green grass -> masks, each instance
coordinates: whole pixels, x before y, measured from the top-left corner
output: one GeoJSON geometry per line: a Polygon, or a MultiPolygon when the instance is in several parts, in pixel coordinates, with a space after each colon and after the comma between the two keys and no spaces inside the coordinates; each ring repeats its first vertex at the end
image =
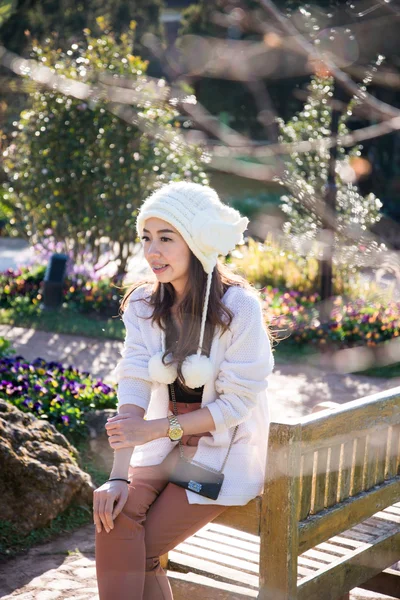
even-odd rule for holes
{"type": "Polygon", "coordinates": [[[367,369],[363,371],[359,371],[355,374],[368,376],[373,377],[382,377],[391,378],[400,377],[400,363],[394,363],[394,364],[383,366],[376,367],[367,369]]]}
{"type": "MultiPolygon", "coordinates": [[[[34,546],[53,540],[62,534],[71,532],[83,526],[93,522],[92,510],[91,507],[72,505],[50,522],[47,526],[36,529],[27,534],[22,534],[17,524],[0,520],[0,563],[24,553],[34,546]]],[[[93,462],[93,456],[89,448],[88,441],[80,444],[77,448],[80,454],[79,461],[80,468],[91,475],[94,484],[98,487],[109,477],[109,473],[103,471],[95,466],[93,462]]]]}
{"type": "Polygon", "coordinates": [[[11,325],[44,331],[65,334],[79,335],[104,339],[111,339],[124,340],[124,324],[119,316],[113,317],[106,319],[100,318],[95,315],[85,315],[67,308],[62,308],[58,310],[50,310],[42,311],[36,307],[32,306],[17,310],[13,308],[0,308],[0,324],[11,325]]]}
{"type": "Polygon", "coordinates": [[[310,357],[315,355],[315,347],[302,346],[296,347],[291,344],[285,344],[285,341],[282,341],[277,344],[273,346],[274,350],[274,355],[276,364],[281,364],[281,365],[297,363],[303,363],[310,357]]]}
{"type": "Polygon", "coordinates": [[[93,521],[90,509],[86,507],[70,506],[68,509],[56,517],[48,526],[36,529],[27,534],[22,534],[17,524],[6,521],[0,520],[0,563],[24,553],[34,546],[50,541],[54,539],[61,534],[71,532],[80,527],[88,524],[93,521]]]}

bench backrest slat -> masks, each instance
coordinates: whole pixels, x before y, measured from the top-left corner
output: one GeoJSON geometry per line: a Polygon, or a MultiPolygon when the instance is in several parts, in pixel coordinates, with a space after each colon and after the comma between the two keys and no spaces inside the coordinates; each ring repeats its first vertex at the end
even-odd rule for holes
{"type": "Polygon", "coordinates": [[[316,452],[315,470],[312,500],[312,512],[318,512],[324,509],[325,503],[325,497],[327,473],[329,448],[323,448],[316,452]]]}
{"type": "Polygon", "coordinates": [[[337,445],[330,448],[329,468],[328,479],[328,489],[326,506],[330,507],[336,504],[337,500],[339,485],[339,476],[340,468],[341,452],[342,448],[341,445],[337,445]]]}
{"type": "Polygon", "coordinates": [[[400,462],[400,425],[396,425],[398,426],[391,427],[389,433],[390,438],[389,443],[388,459],[386,477],[389,478],[395,475],[399,472],[400,462]]]}
{"type": "Polygon", "coordinates": [[[341,460],[339,470],[339,488],[338,501],[341,502],[350,496],[350,492],[351,478],[353,466],[354,450],[354,439],[351,439],[342,444],[341,449],[341,460]]]}
{"type": "Polygon", "coordinates": [[[355,441],[356,445],[355,454],[355,460],[353,476],[352,493],[353,496],[359,493],[363,490],[364,482],[364,478],[366,455],[367,439],[366,435],[361,437],[357,437],[355,441]]]}
{"type": "Polygon", "coordinates": [[[385,479],[387,475],[387,463],[388,459],[389,443],[390,427],[388,427],[384,435],[378,435],[376,439],[377,444],[376,447],[376,461],[375,484],[382,483],[385,479]]]}
{"type": "Polygon", "coordinates": [[[298,520],[303,520],[310,514],[311,506],[311,498],[315,453],[311,451],[310,453],[306,453],[301,456],[301,466],[300,489],[300,504],[297,516],[298,520]]]}

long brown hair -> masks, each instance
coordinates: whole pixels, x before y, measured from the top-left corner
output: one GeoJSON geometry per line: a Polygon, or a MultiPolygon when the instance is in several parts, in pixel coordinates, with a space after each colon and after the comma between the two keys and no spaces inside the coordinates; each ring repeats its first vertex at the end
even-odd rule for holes
{"type": "MultiPolygon", "coordinates": [[[[167,355],[172,354],[178,370],[178,380],[185,388],[185,384],[181,369],[183,360],[189,355],[196,353],[198,347],[202,314],[206,289],[207,277],[202,265],[195,255],[191,251],[190,255],[189,272],[185,296],[179,305],[177,315],[182,327],[178,340],[173,349],[167,346],[163,358],[165,365],[167,355]]],[[[229,327],[233,317],[231,310],[224,305],[221,299],[230,286],[236,286],[255,291],[254,287],[244,278],[235,274],[225,265],[218,260],[213,272],[208,307],[202,353],[209,355],[215,328],[220,327],[221,336],[229,327]]],[[[153,288],[148,298],[142,299],[155,309],[150,317],[162,330],[167,331],[173,326],[171,308],[175,301],[175,290],[171,283],[164,284],[157,281],[151,281],[146,279],[132,284],[128,284],[128,289],[121,300],[120,311],[125,311],[130,297],[134,290],[144,284],[153,284],[153,288]]],[[[266,326],[267,332],[272,342],[273,338],[268,327],[266,326]]]]}

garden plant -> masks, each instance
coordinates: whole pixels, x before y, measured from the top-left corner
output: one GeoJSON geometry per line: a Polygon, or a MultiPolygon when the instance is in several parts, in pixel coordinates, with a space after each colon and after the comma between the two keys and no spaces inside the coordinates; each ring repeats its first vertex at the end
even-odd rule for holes
{"type": "Polygon", "coordinates": [[[186,144],[180,130],[175,99],[163,78],[155,84],[146,76],[147,62],[131,54],[135,30],[135,23],[117,40],[104,18],[98,18],[99,36],[85,29],[83,41],[78,41],[65,50],[58,47],[57,39],[49,38],[42,44],[33,42],[32,58],[48,70],[48,74],[59,78],[53,89],[35,88],[30,92],[27,105],[14,125],[12,141],[3,153],[6,180],[1,189],[0,202],[10,221],[12,234],[28,238],[31,244],[43,241],[50,227],[57,242],[61,242],[66,253],[72,253],[76,261],[88,251],[98,260],[107,242],[117,261],[119,273],[124,273],[134,240],[134,228],[137,205],[156,188],[167,181],[185,179],[200,183],[209,183],[203,168],[208,160],[201,148],[186,144]],[[85,100],[75,99],[62,89],[65,78],[83,90],[98,90],[85,100]],[[125,97],[128,84],[130,98],[134,98],[135,107],[118,103],[118,93],[125,97]]]}

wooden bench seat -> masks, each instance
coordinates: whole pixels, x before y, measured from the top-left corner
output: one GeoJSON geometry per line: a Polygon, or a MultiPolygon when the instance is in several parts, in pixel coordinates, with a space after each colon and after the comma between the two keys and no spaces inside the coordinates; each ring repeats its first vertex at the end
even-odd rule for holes
{"type": "MultiPolygon", "coordinates": [[[[185,579],[181,576],[180,581],[196,583],[211,590],[218,584],[218,590],[227,592],[227,598],[250,597],[257,598],[259,587],[259,574],[260,538],[217,523],[211,523],[169,553],[170,579],[174,580],[178,569],[182,573],[196,574],[185,579]]],[[[369,562],[369,554],[378,544],[387,557],[387,566],[391,565],[398,555],[397,551],[400,541],[400,503],[377,513],[372,517],[337,536],[333,537],[298,556],[297,564],[298,598],[313,599],[312,588],[314,580],[326,578],[334,584],[344,562],[354,566],[357,562],[363,569],[369,562]]],[[[351,587],[356,587],[363,582],[363,574],[357,578],[355,569],[351,587]]],[[[400,578],[396,585],[400,585],[400,578]]]]}
{"type": "Polygon", "coordinates": [[[341,600],[356,586],[400,598],[400,572],[387,569],[400,559],[400,387],[347,403],[335,410],[308,416],[295,423],[271,423],[264,494],[243,507],[231,507],[205,528],[178,546],[168,556],[168,572],[176,599],[229,600],[253,597],[262,600],[341,600]]]}

